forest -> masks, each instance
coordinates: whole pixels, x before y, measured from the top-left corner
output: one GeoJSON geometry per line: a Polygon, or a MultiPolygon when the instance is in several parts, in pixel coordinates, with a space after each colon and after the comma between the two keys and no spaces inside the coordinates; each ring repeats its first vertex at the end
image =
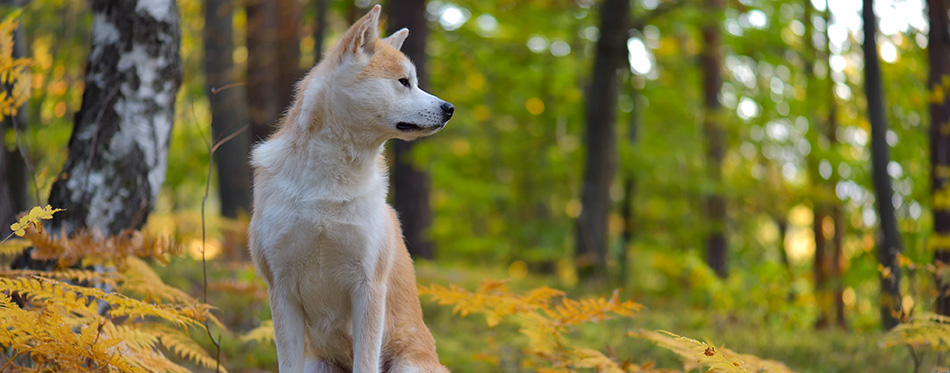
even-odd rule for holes
{"type": "MultiPolygon", "coordinates": [[[[455,115],[439,134],[412,142],[389,140],[385,150],[390,178],[388,200],[398,214],[415,271],[425,323],[433,333],[440,362],[454,372],[925,372],[950,370],[950,51],[950,0],[390,0],[382,2],[381,35],[411,30],[401,50],[416,66],[419,87],[455,104],[455,115]]],[[[123,372],[275,372],[278,368],[266,280],[254,269],[248,249],[248,224],[253,209],[250,149],[270,136],[295,96],[295,85],[376,1],[368,0],[0,0],[0,372],[94,371],[123,372]]]]}

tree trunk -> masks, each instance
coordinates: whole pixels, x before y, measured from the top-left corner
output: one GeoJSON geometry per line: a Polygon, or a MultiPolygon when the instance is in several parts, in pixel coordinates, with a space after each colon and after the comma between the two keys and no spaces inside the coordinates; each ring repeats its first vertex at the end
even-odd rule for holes
{"type": "MultiPolygon", "coordinates": [[[[834,182],[823,179],[819,170],[823,154],[823,148],[828,133],[822,131],[823,127],[827,128],[832,123],[823,123],[828,117],[821,119],[818,113],[823,99],[822,93],[834,94],[830,91],[823,92],[821,81],[815,76],[814,66],[818,61],[819,50],[810,41],[804,44],[803,57],[803,69],[806,80],[806,112],[811,124],[805,136],[814,150],[806,156],[809,178],[816,195],[813,199],[813,233],[815,247],[813,265],[814,292],[818,311],[818,318],[815,323],[815,328],[826,328],[830,326],[833,318],[834,301],[831,282],[833,277],[832,260],[830,256],[833,252],[831,230],[825,228],[825,220],[832,218],[832,211],[834,204],[834,182]]],[[[812,19],[813,7],[810,0],[803,0],[804,12],[802,20],[805,26],[803,40],[812,41],[814,28],[812,19]]],[[[831,97],[829,111],[835,110],[833,97],[831,97]]]]}
{"type": "Polygon", "coordinates": [[[330,0],[314,0],[314,3],[316,15],[316,25],[313,32],[314,46],[314,52],[315,56],[314,63],[315,65],[321,61],[323,56],[323,46],[328,27],[327,22],[328,11],[327,6],[330,0]]]}
{"type": "MultiPolygon", "coordinates": [[[[431,224],[432,216],[430,204],[430,178],[427,171],[419,168],[412,163],[411,159],[414,143],[396,140],[393,144],[393,169],[391,173],[393,188],[393,204],[400,217],[408,249],[412,256],[430,259],[435,258],[435,249],[433,244],[426,236],[426,232],[431,224]]],[[[400,50],[415,63],[420,88],[428,89],[429,82],[426,66],[426,42],[428,31],[426,20],[426,2],[422,0],[392,0],[387,8],[389,28],[390,34],[404,27],[410,29],[410,34],[400,50]]]]}
{"type": "Polygon", "coordinates": [[[836,205],[831,212],[834,225],[833,247],[834,251],[832,259],[832,284],[835,313],[835,322],[837,326],[843,329],[847,329],[847,325],[845,313],[844,295],[844,277],[843,273],[845,260],[843,254],[843,239],[845,231],[845,224],[843,215],[840,206],[836,205]]]}
{"type": "MultiPolygon", "coordinates": [[[[356,0],[347,2],[345,17],[347,22],[346,23],[351,25],[356,22],[363,13],[364,15],[363,9],[358,6],[356,0]]],[[[395,4],[401,4],[400,0],[393,0],[395,4]]],[[[405,11],[404,9],[402,10],[396,10],[399,11],[405,11]]],[[[391,13],[388,14],[391,16],[391,13]]]]}
{"type": "Polygon", "coordinates": [[[300,25],[303,9],[300,0],[278,0],[277,60],[278,66],[278,108],[280,112],[290,105],[296,84],[303,76],[303,71],[300,67],[300,25]]]}
{"type": "MultiPolygon", "coordinates": [[[[846,225],[841,208],[842,203],[835,193],[835,188],[840,179],[837,173],[832,172],[831,176],[825,184],[825,189],[823,193],[827,194],[830,202],[829,213],[833,223],[834,231],[831,242],[833,253],[831,259],[831,286],[835,312],[835,322],[841,329],[846,329],[845,306],[843,299],[844,281],[844,268],[845,262],[843,254],[843,240],[846,233],[846,225]]],[[[833,80],[828,78],[825,85],[828,109],[826,120],[826,136],[833,151],[837,151],[839,141],[837,136],[838,122],[837,118],[838,104],[834,91],[835,84],[833,80]]],[[[826,54],[823,59],[826,71],[831,71],[831,38],[829,34],[829,28],[825,26],[825,50],[826,54]]],[[[826,25],[831,24],[830,0],[826,0],[823,16],[826,25]]]]}
{"type": "Polygon", "coordinates": [[[177,8],[173,0],[96,0],[92,2],[93,18],[92,44],[87,63],[82,105],[74,120],[74,127],[69,143],[68,157],[50,192],[49,204],[66,210],[55,215],[48,225],[52,231],[68,235],[80,229],[96,230],[106,235],[114,235],[125,229],[138,229],[144,224],[165,178],[169,141],[174,118],[174,105],[182,74],[179,51],[180,33],[177,8]]]}
{"type": "MultiPolygon", "coordinates": [[[[819,312],[818,319],[815,324],[815,328],[826,328],[830,325],[832,302],[831,295],[829,291],[829,283],[831,268],[830,258],[826,249],[828,240],[825,232],[823,228],[823,221],[826,216],[824,207],[817,206],[814,210],[813,228],[814,236],[815,249],[813,265],[813,275],[816,304],[819,312]]],[[[822,202],[817,200],[813,203],[817,205],[822,202]]]]}
{"type": "MultiPolygon", "coordinates": [[[[635,203],[637,181],[635,172],[629,169],[625,172],[624,189],[624,198],[622,204],[623,227],[618,262],[620,269],[620,284],[625,285],[629,277],[629,256],[635,230],[635,216],[636,212],[635,203]]],[[[637,100],[639,96],[639,92],[630,84],[628,89],[631,99],[634,103],[628,122],[628,128],[627,139],[628,145],[632,148],[637,146],[640,123],[640,119],[637,100]]]]}
{"type": "Polygon", "coordinates": [[[575,245],[575,261],[580,277],[593,280],[603,280],[607,278],[608,217],[611,207],[609,192],[614,177],[617,161],[616,146],[616,111],[620,79],[618,73],[626,56],[630,7],[629,0],[605,0],[600,10],[601,24],[600,38],[597,43],[591,84],[587,91],[586,112],[585,148],[587,152],[581,199],[582,210],[576,224],[575,245]]]}
{"type": "MultiPolygon", "coordinates": [[[[0,141],[0,177],[0,199],[0,227],[7,227],[15,221],[15,217],[18,213],[29,209],[31,205],[27,182],[30,178],[26,171],[26,164],[17,147],[7,150],[5,141],[0,141]]],[[[0,137],[4,136],[9,131],[23,130],[28,123],[25,107],[21,107],[15,116],[6,116],[0,124],[0,137]]],[[[13,58],[22,58],[27,57],[27,44],[24,36],[23,27],[17,27],[13,32],[13,49],[11,54],[13,58]]],[[[13,87],[2,87],[8,92],[13,87]]],[[[7,6],[22,6],[14,3],[7,6]]]]}
{"type": "MultiPolygon", "coordinates": [[[[208,0],[205,4],[205,16],[204,39],[206,87],[211,105],[213,138],[218,141],[244,129],[247,124],[246,100],[244,87],[240,85],[228,85],[234,83],[236,75],[233,59],[234,43],[232,22],[234,9],[233,0],[208,0]]],[[[251,136],[249,132],[243,132],[228,141],[215,151],[215,163],[217,167],[218,183],[218,191],[221,203],[221,215],[230,218],[237,217],[240,212],[249,213],[251,196],[251,176],[248,157],[251,136]]]]}
{"type": "Polygon", "coordinates": [[[780,259],[785,269],[788,273],[790,281],[794,279],[794,275],[788,255],[786,244],[788,225],[787,219],[783,216],[773,216],[773,220],[778,228],[778,244],[777,246],[780,259]]]}
{"type": "Polygon", "coordinates": [[[707,251],[706,255],[707,263],[719,277],[724,278],[728,275],[727,246],[725,235],[726,215],[726,201],[722,191],[722,164],[725,148],[725,132],[720,118],[721,112],[721,104],[718,99],[722,84],[721,59],[721,39],[720,26],[722,13],[725,6],[724,0],[705,0],[704,11],[708,14],[701,30],[703,42],[701,56],[705,113],[703,120],[703,128],[707,143],[706,152],[708,182],[713,185],[713,192],[706,194],[706,213],[708,228],[706,243],[707,251]]]}
{"type": "Polygon", "coordinates": [[[278,73],[277,47],[278,34],[277,17],[278,13],[277,2],[272,0],[245,0],[245,7],[247,16],[246,35],[247,56],[246,89],[248,116],[250,121],[252,137],[251,141],[255,142],[267,139],[272,132],[280,110],[280,104],[278,94],[278,73]]]}
{"type": "MultiPolygon", "coordinates": [[[[931,119],[930,136],[930,145],[932,173],[932,192],[934,196],[933,217],[933,241],[947,242],[941,238],[950,237],[950,203],[936,203],[938,194],[946,195],[950,189],[950,89],[943,81],[950,78],[950,32],[948,32],[948,2],[944,0],[928,0],[928,9],[930,26],[928,47],[929,71],[928,89],[931,93],[930,110],[931,119]],[[934,95],[938,91],[943,92],[943,95],[934,95]]],[[[938,291],[935,310],[942,315],[950,315],[950,278],[944,278],[938,270],[937,275],[938,291]]],[[[934,262],[941,268],[940,263],[946,265],[950,264],[950,247],[935,246],[934,262]]]]}
{"type": "Polygon", "coordinates": [[[873,9],[873,0],[864,0],[862,14],[864,34],[863,50],[865,58],[865,89],[871,132],[872,178],[876,193],[876,204],[880,222],[880,238],[878,242],[878,251],[879,261],[883,268],[880,279],[881,292],[880,309],[883,328],[889,329],[896,325],[897,321],[894,314],[900,311],[900,291],[899,287],[900,273],[896,257],[902,250],[902,246],[895,215],[895,209],[892,203],[892,191],[891,180],[886,169],[890,160],[889,149],[885,139],[887,128],[884,107],[883,89],[875,39],[876,31],[876,19],[873,9]]]}
{"type": "MultiPolygon", "coordinates": [[[[9,183],[10,178],[6,176],[8,173],[7,166],[7,154],[4,141],[0,141],[0,174],[6,177],[0,179],[0,225],[4,237],[8,231],[7,228],[16,221],[16,214],[18,213],[9,183]]],[[[0,135],[4,131],[3,127],[0,127],[0,135]]]]}

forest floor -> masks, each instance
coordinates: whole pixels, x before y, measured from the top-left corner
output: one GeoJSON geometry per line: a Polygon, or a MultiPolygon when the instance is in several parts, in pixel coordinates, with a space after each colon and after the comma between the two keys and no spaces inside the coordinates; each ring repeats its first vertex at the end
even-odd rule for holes
{"type": "MultiPolygon", "coordinates": [[[[621,361],[627,360],[640,365],[651,363],[657,368],[683,370],[683,364],[674,353],[656,346],[651,342],[626,336],[628,331],[649,330],[665,330],[729,348],[738,352],[779,361],[798,372],[909,372],[914,369],[910,353],[905,347],[885,348],[880,346],[881,330],[816,330],[812,328],[793,328],[776,321],[751,320],[751,313],[738,309],[727,313],[707,311],[684,299],[635,296],[633,300],[646,306],[636,317],[585,325],[569,336],[579,345],[603,351],[621,361]]],[[[241,341],[238,337],[270,317],[263,285],[248,262],[217,263],[209,264],[209,303],[219,308],[219,314],[229,327],[231,335],[225,333],[222,339],[222,363],[232,372],[276,371],[276,357],[273,346],[241,341]]],[[[513,325],[503,324],[489,329],[483,316],[460,317],[452,313],[451,307],[435,305],[424,296],[422,300],[426,321],[435,336],[441,361],[455,372],[524,372],[526,338],[513,325]]],[[[485,278],[503,279],[507,271],[488,268],[471,268],[430,263],[417,263],[419,284],[452,284],[472,290],[485,278]]],[[[177,257],[171,264],[157,269],[167,284],[201,294],[201,261],[177,257]]],[[[509,284],[516,290],[525,290],[556,283],[556,279],[543,276],[530,275],[509,284]]],[[[562,288],[572,297],[600,296],[604,293],[582,287],[562,288]]],[[[932,366],[936,355],[931,352],[924,354],[925,366],[932,366]]],[[[210,344],[204,346],[213,352],[210,344]]]]}

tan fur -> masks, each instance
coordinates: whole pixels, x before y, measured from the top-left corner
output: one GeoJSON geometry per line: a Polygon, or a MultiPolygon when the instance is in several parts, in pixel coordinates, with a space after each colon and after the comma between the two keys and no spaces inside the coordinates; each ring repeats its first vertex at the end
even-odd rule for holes
{"type": "Polygon", "coordinates": [[[407,60],[404,54],[388,45],[382,41],[377,40],[375,44],[375,53],[368,66],[360,74],[359,78],[374,77],[396,79],[406,77],[404,65],[407,60]]]}
{"type": "MultiPolygon", "coordinates": [[[[371,80],[401,89],[396,80],[415,74],[407,58],[397,50],[408,33],[403,29],[388,40],[378,40],[378,5],[346,32],[338,45],[298,84],[294,102],[271,138],[254,149],[254,210],[249,231],[252,258],[262,276],[267,280],[281,372],[360,372],[382,371],[396,373],[449,371],[439,363],[433,337],[423,321],[412,264],[395,211],[384,202],[387,186],[386,164],[381,154],[382,143],[389,138],[404,136],[386,123],[369,125],[386,114],[370,114],[352,124],[340,116],[350,111],[334,107],[334,97],[325,89],[329,79],[361,80],[371,80]],[[372,55],[352,77],[335,75],[352,68],[361,58],[372,55]],[[377,128],[383,133],[377,137],[372,129],[377,128]]],[[[419,97],[439,100],[424,92],[419,97]]]]}

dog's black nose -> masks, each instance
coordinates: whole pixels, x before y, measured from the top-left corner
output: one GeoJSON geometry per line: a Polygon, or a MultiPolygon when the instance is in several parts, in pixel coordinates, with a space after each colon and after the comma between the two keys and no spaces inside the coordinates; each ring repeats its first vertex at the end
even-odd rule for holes
{"type": "Polygon", "coordinates": [[[446,102],[442,102],[441,108],[443,111],[443,117],[445,121],[449,120],[452,116],[454,112],[454,106],[450,103],[446,102]]]}

